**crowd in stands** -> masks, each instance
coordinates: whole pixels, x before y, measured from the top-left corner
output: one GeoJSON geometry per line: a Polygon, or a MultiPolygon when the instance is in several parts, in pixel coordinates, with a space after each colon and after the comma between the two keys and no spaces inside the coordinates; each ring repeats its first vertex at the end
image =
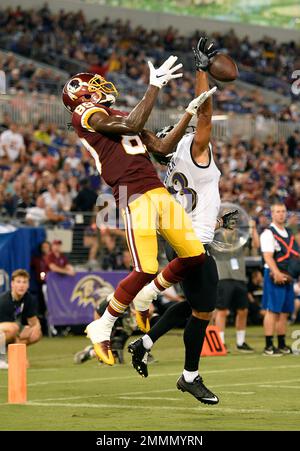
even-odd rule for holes
{"type": "MultiPolygon", "coordinates": [[[[32,59],[53,65],[72,73],[84,70],[94,71],[116,82],[117,86],[122,87],[121,100],[125,105],[132,106],[140,97],[148,80],[148,71],[147,60],[151,59],[156,63],[172,52],[179,56],[184,63],[185,71],[183,80],[169,83],[160,98],[160,107],[178,107],[192,97],[194,89],[193,61],[191,50],[205,30],[199,30],[188,36],[181,36],[177,30],[171,27],[163,30],[146,30],[142,26],[133,27],[130,21],[112,21],[107,18],[101,18],[88,22],[82,11],[52,13],[46,3],[40,10],[25,10],[20,7],[15,9],[9,8],[0,10],[0,46],[32,59]]],[[[250,42],[247,36],[240,40],[232,30],[225,34],[215,33],[211,36],[218,48],[225,49],[239,63],[241,79],[288,96],[292,95],[290,87],[292,82],[291,76],[295,68],[294,64],[300,54],[300,47],[293,42],[278,44],[272,39],[268,38],[255,42],[250,42]]],[[[262,114],[268,117],[275,115],[278,119],[288,121],[300,121],[300,111],[296,102],[284,108],[276,101],[268,103],[255,88],[249,92],[230,84],[215,95],[215,111],[232,111],[236,113],[245,113],[262,114]]],[[[43,91],[50,94],[60,91],[61,83],[57,83],[57,75],[41,68],[35,68],[29,64],[15,65],[14,56],[10,55],[0,59],[0,68],[8,71],[9,86],[14,90],[43,91]]]]}
{"type": "Polygon", "coordinates": [[[38,92],[42,92],[51,95],[57,95],[57,87],[61,84],[63,80],[62,76],[57,71],[53,70],[52,71],[48,68],[40,66],[32,60],[24,60],[17,58],[15,54],[11,52],[0,52],[0,68],[4,71],[7,76],[8,92],[11,94],[31,92],[29,93],[38,92]]]}

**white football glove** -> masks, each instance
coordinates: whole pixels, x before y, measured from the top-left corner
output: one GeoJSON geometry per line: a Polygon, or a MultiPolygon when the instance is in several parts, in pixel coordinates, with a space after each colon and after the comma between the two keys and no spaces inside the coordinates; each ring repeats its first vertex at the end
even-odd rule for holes
{"type": "Polygon", "coordinates": [[[173,73],[182,67],[181,63],[172,68],[173,64],[177,61],[178,57],[172,55],[157,69],[155,69],[151,61],[148,61],[149,71],[150,69],[150,75],[149,84],[157,87],[160,89],[165,85],[172,79],[175,79],[183,76],[183,73],[173,73]]]}
{"type": "Polygon", "coordinates": [[[203,92],[202,94],[190,102],[188,106],[185,111],[192,115],[193,117],[197,112],[198,108],[217,90],[217,87],[214,87],[208,91],[203,92]]]}

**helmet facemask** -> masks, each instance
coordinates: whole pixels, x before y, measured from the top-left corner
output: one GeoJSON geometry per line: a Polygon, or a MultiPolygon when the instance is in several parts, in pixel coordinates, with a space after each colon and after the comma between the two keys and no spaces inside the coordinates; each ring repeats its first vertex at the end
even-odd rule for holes
{"type": "Polygon", "coordinates": [[[103,104],[108,107],[114,103],[115,103],[118,92],[113,83],[107,81],[99,75],[95,75],[88,83],[88,91],[91,92],[91,101],[96,104],[98,103],[103,104]]]}

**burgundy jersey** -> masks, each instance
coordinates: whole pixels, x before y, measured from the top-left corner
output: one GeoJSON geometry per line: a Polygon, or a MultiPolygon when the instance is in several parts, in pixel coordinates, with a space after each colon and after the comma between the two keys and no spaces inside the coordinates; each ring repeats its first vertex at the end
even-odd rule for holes
{"type": "Polygon", "coordinates": [[[92,114],[98,111],[103,112],[108,115],[119,116],[126,116],[127,113],[111,109],[102,105],[97,106],[90,102],[79,104],[73,113],[72,118],[72,124],[76,131],[81,141],[93,157],[97,168],[104,180],[112,189],[117,203],[122,202],[122,206],[126,205],[129,198],[133,195],[142,194],[152,189],[164,186],[158,177],[155,169],[151,161],[145,145],[139,135],[111,135],[99,133],[93,130],[88,121],[92,114]],[[120,187],[125,187],[119,192],[120,187]]]}
{"type": "Polygon", "coordinates": [[[48,254],[46,258],[46,261],[49,267],[51,263],[53,263],[57,266],[61,268],[64,268],[67,264],[68,266],[68,260],[66,256],[62,254],[56,255],[52,252],[48,254]]]}

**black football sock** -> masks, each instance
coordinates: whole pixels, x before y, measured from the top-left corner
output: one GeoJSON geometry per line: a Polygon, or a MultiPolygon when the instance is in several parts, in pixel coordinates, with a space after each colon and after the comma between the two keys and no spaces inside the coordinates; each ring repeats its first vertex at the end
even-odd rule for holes
{"type": "Polygon", "coordinates": [[[269,348],[269,347],[273,347],[273,336],[265,336],[266,343],[266,347],[269,348]]]}
{"type": "Polygon", "coordinates": [[[286,346],[285,339],[285,335],[278,335],[278,348],[284,348],[286,346]]]}
{"type": "Polygon", "coordinates": [[[198,371],[200,356],[202,349],[204,341],[206,329],[209,323],[208,320],[199,319],[193,316],[191,316],[185,328],[184,334],[185,354],[185,362],[184,369],[191,372],[198,371]]]}
{"type": "Polygon", "coordinates": [[[163,335],[177,325],[180,320],[184,317],[188,318],[191,313],[191,308],[187,301],[182,302],[178,302],[170,307],[166,311],[150,330],[147,334],[151,339],[153,343],[159,339],[163,335]]]}

